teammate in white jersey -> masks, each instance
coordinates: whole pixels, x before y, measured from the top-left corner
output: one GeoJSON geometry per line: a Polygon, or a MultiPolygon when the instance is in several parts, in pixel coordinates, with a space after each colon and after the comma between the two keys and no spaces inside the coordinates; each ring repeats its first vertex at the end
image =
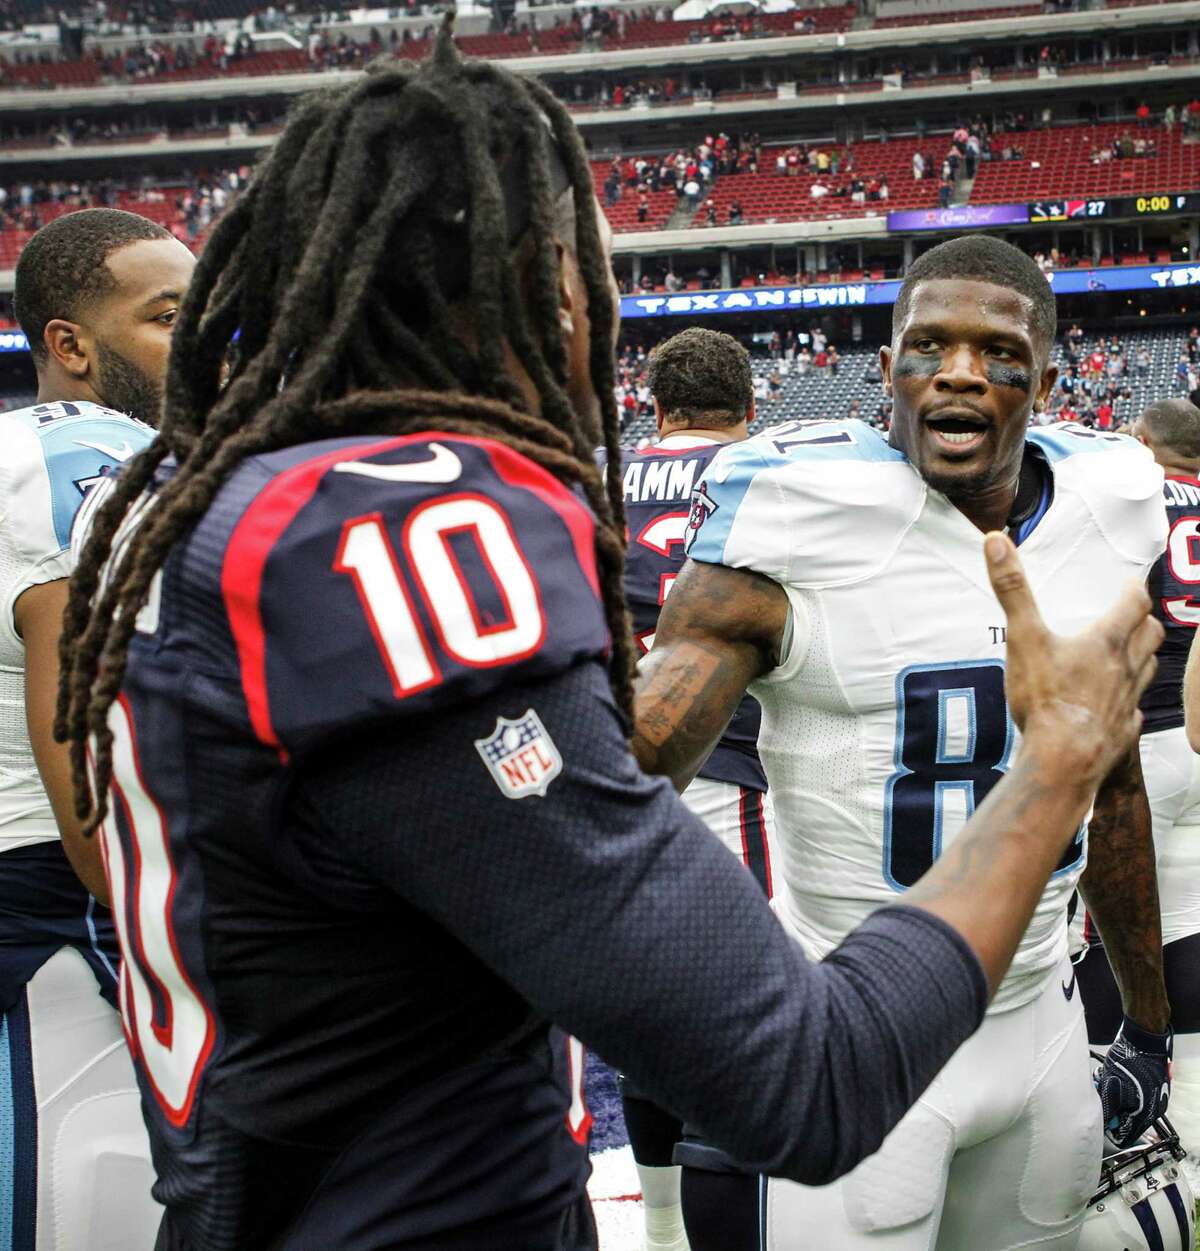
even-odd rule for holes
{"type": "MultiPolygon", "coordinates": [[[[895,305],[892,345],[880,351],[885,383],[896,404],[890,444],[861,422],[793,424],[720,452],[695,495],[690,557],[664,609],[640,685],[635,746],[643,764],[683,784],[748,683],[764,708],[760,748],[775,803],[781,866],[777,908],[811,955],[822,958],[854,925],[916,882],[1006,770],[1019,746],[1004,695],[1005,634],[983,571],[982,532],[1008,528],[1049,623],[1060,632],[1078,631],[1110,607],[1130,578],[1141,580],[1165,544],[1161,470],[1135,441],[1072,427],[1027,430],[1032,410],[1045,403],[1057,373],[1048,362],[1055,326],[1054,297],[1039,270],[1017,248],[978,235],[935,247],[912,266],[895,305]]],[[[1083,830],[1054,872],[986,1021],[874,1155],[832,1187],[746,1184],[733,1174],[684,1172],[684,1211],[694,1251],[813,1247],[855,1250],[1072,1248],[1101,1159],[1101,1106],[1092,1087],[1083,1021],[1066,947],[1066,904],[1088,860],[1083,830]]],[[[1100,789],[1091,825],[1092,859],[1080,885],[1104,935],[1123,994],[1126,1021],[1101,1078],[1112,1137],[1128,1141],[1165,1102],[1170,1044],[1148,811],[1135,752],[1100,789]]],[[[677,1158],[697,1169],[712,1164],[711,1152],[684,1147],[677,1158]]]]}
{"type": "Polygon", "coordinates": [[[111,914],[89,891],[108,899],[97,840],[82,840],[74,811],[66,750],[53,741],[52,724],[58,681],[58,641],[66,594],[71,524],[88,489],[151,441],[174,317],[195,261],[186,248],[158,226],[131,213],[97,209],[64,216],[34,236],[19,261],[15,297],[17,316],[29,339],[39,384],[37,405],[0,416],[0,1012],[0,1089],[12,1092],[8,1115],[0,1116],[0,1228],[11,1230],[11,1248],[32,1251],[150,1251],[162,1213],[149,1194],[154,1179],[134,1075],[116,1009],[117,948],[111,914]]]}

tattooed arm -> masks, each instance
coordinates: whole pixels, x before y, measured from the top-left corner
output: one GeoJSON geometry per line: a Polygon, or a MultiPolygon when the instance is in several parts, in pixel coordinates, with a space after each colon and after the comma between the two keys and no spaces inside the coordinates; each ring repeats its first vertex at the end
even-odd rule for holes
{"type": "Polygon", "coordinates": [[[1111,772],[1098,792],[1089,826],[1088,864],[1080,882],[1080,891],[1097,926],[1122,995],[1124,1014],[1150,1032],[1163,1033],[1169,1022],[1169,1009],[1163,974],[1161,924],[1150,816],[1137,745],[1111,772]]]}
{"type": "Polygon", "coordinates": [[[674,584],[660,614],[652,650],[640,666],[635,709],[634,753],[645,772],[667,775],[679,791],[690,782],[713,749],[745,693],[748,682],[777,666],[788,617],[788,600],[781,586],[758,573],[688,560],[674,584]]]}

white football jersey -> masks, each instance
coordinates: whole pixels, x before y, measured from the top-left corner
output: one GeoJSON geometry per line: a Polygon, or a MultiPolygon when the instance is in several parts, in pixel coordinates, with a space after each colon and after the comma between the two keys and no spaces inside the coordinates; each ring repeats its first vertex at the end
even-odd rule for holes
{"type": "MultiPolygon", "coordinates": [[[[785,425],[720,451],[694,496],[688,552],[693,559],[758,571],[783,585],[793,609],[793,641],[782,665],[750,688],[764,709],[759,748],[775,804],[783,890],[778,905],[811,956],[821,958],[872,911],[893,901],[922,875],[1009,766],[1019,741],[1004,699],[1004,616],[987,580],[981,532],[873,429],[858,421],[785,425]]],[[[1029,430],[1027,440],[1050,464],[1053,488],[1019,550],[1045,620],[1057,633],[1077,633],[1110,607],[1128,578],[1142,580],[1166,543],[1161,470],[1144,447],[1125,437],[1063,425],[1029,430]]],[[[1066,951],[1066,904],[1086,861],[1086,835],[1082,830],[1049,883],[992,1009],[1003,1010],[1031,1000],[1066,951]]]]}
{"type": "Polygon", "coordinates": [[[126,416],[93,403],[78,401],[40,405],[0,415],[0,851],[60,837],[33,756],[25,721],[25,647],[16,630],[14,615],[18,597],[31,587],[70,576],[69,542],[73,520],[87,490],[152,440],[154,431],[126,416]]]}

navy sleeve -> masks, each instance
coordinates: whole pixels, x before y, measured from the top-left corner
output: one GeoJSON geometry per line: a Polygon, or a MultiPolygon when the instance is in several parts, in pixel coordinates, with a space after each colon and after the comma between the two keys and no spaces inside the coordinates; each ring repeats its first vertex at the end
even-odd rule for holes
{"type": "Polygon", "coordinates": [[[871,1153],[981,1019],[988,998],[981,966],[960,936],[935,917],[904,905],[880,910],[819,965],[810,964],[778,924],[754,881],[663,781],[642,775],[627,748],[600,664],[584,663],[554,678],[508,686],[483,701],[422,723],[420,734],[358,740],[334,761],[305,776],[300,797],[348,862],[437,920],[547,1018],[575,1034],[655,1098],[747,1166],[812,1184],[828,1183],[871,1153]],[[521,753],[533,756],[542,785],[516,796],[502,766],[521,753]]]}
{"type": "Polygon", "coordinates": [[[447,434],[422,434],[375,440],[335,440],[257,459],[263,480],[232,530],[224,554],[221,585],[251,725],[260,741],[293,755],[319,748],[368,723],[414,719],[482,696],[511,679],[549,675],[607,650],[609,640],[598,592],[592,516],[581,500],[548,472],[511,448],[492,440],[447,434]]]}

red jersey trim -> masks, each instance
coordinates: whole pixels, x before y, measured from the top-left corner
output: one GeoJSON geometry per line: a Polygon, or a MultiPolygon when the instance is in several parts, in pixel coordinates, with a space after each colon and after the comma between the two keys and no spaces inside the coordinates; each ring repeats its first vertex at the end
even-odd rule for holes
{"type": "Polygon", "coordinates": [[[500,480],[530,492],[561,518],[572,540],[577,559],[595,595],[601,597],[594,545],[594,522],[587,508],[555,476],[507,446],[489,439],[431,431],[387,438],[355,447],[343,447],[318,454],[277,474],[253,499],[234,528],[222,560],[221,587],[237,653],[244,695],[253,731],[261,742],[286,754],[272,723],[266,673],[266,639],[262,616],[261,594],[266,565],[272,550],[306,504],[311,500],[325,474],[339,463],[353,462],[428,440],[471,445],[484,450],[500,480]]]}

